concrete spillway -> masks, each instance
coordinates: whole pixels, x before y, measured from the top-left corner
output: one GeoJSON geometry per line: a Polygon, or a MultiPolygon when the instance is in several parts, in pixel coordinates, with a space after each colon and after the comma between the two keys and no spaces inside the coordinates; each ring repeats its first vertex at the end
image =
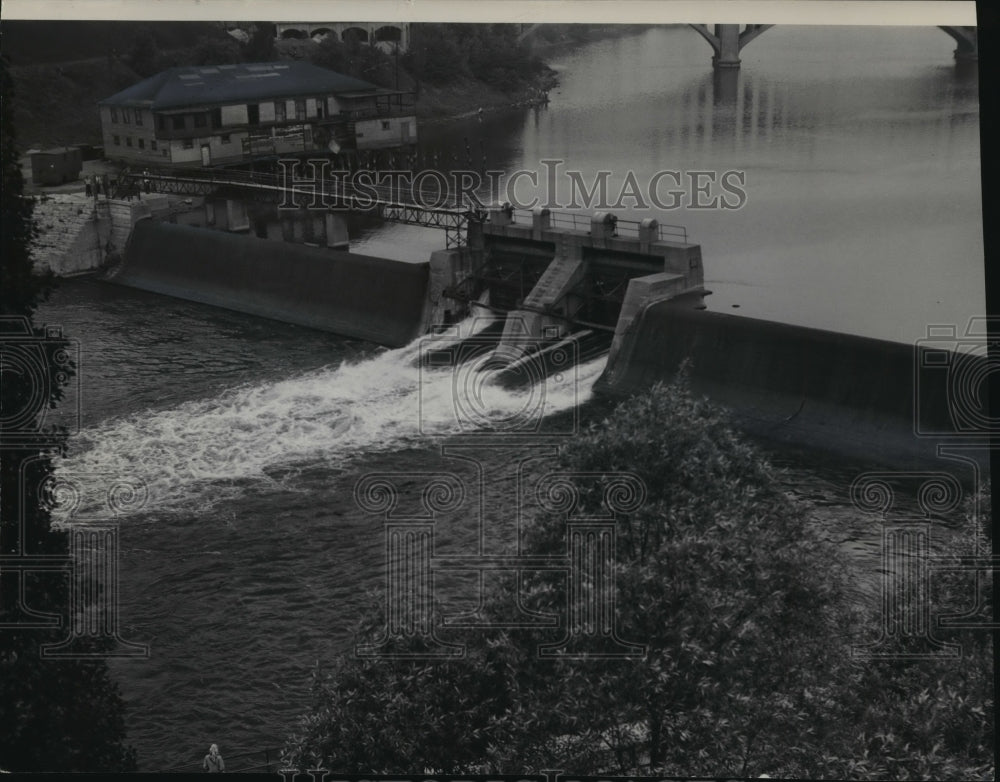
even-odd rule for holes
{"type": "Polygon", "coordinates": [[[694,309],[678,301],[653,303],[638,313],[626,334],[612,350],[604,373],[595,385],[595,392],[623,397],[674,377],[683,361],[688,360],[692,388],[729,408],[741,428],[772,440],[835,452],[849,457],[904,467],[939,463],[936,452],[938,444],[973,430],[982,410],[977,408],[976,387],[964,387],[983,377],[984,358],[914,346],[694,309]]]}
{"type": "Polygon", "coordinates": [[[424,331],[429,263],[409,263],[334,250],[141,219],[135,226],[128,243],[123,265],[108,278],[115,283],[374,342],[393,347],[405,345],[424,331]]]}

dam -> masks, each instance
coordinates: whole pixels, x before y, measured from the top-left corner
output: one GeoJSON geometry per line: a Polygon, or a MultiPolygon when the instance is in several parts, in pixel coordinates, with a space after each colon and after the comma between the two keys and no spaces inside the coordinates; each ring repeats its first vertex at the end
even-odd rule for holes
{"type": "MultiPolygon", "coordinates": [[[[858,583],[879,578],[884,568],[880,519],[857,507],[850,490],[874,448],[897,432],[895,464],[910,464],[900,445],[942,442],[984,426],[980,418],[957,419],[912,418],[904,384],[927,396],[924,379],[974,412],[975,404],[948,389],[976,376],[955,348],[983,341],[965,326],[984,307],[977,84],[942,67],[954,47],[937,29],[783,28],[780,24],[746,49],[738,81],[712,78],[706,43],[690,29],[661,28],[596,45],[562,59],[562,89],[547,108],[423,127],[420,141],[428,150],[462,150],[466,135],[475,151],[483,139],[493,165],[513,172],[556,157],[583,171],[745,169],[751,198],[743,210],[684,210],[657,217],[684,224],[702,252],[706,311],[664,302],[639,309],[615,354],[608,352],[615,333],[580,324],[571,331],[604,343],[605,356],[579,365],[578,388],[546,386],[553,429],[576,403],[582,421],[600,424],[606,399],[670,378],[673,361],[692,355],[691,383],[744,414],[741,424],[807,447],[770,449],[784,492],[806,506],[818,525],[858,558],[858,583]],[[930,323],[958,325],[921,345],[923,356],[941,358],[916,385],[915,344],[930,323]],[[845,463],[819,452],[829,445],[835,411],[858,459],[845,463]]],[[[308,677],[316,662],[350,646],[350,631],[370,589],[384,586],[385,539],[352,499],[355,483],[370,472],[450,471],[456,461],[441,458],[440,445],[453,429],[447,376],[420,386],[413,347],[387,350],[324,332],[80,278],[66,281],[40,310],[39,322],[64,324],[65,333],[83,337],[83,432],[72,459],[79,472],[142,477],[150,486],[150,503],[121,523],[124,637],[151,643],[152,656],[116,665],[129,706],[129,735],[145,771],[199,764],[210,735],[220,736],[227,761],[245,749],[281,746],[309,698],[308,677]],[[420,409],[442,424],[423,436],[416,427],[420,409]]],[[[442,232],[395,224],[362,226],[350,243],[355,254],[426,264],[443,247],[442,232]]],[[[272,218],[248,203],[240,240],[286,238],[328,250],[324,219],[272,218]]],[[[511,484],[505,472],[490,479],[485,519],[501,532],[513,527],[509,506],[493,498],[511,484]]],[[[456,553],[477,551],[478,527],[472,524],[438,535],[456,553]]],[[[910,522],[918,504],[904,484],[887,521],[910,522]]],[[[521,399],[498,388],[489,398],[504,416],[523,410],[521,399]]],[[[516,302],[521,289],[514,268],[484,277],[503,278],[516,302]]],[[[441,321],[457,320],[460,303],[442,296],[441,321]]],[[[948,471],[957,463],[939,459],[918,469],[948,471]]],[[[930,527],[935,544],[955,513],[930,527]]],[[[213,217],[219,230],[230,216],[220,201],[213,217]]],[[[526,230],[532,216],[514,211],[515,230],[526,230]]],[[[490,280],[492,307],[502,301],[499,282],[490,280]]],[[[596,299],[585,322],[603,325],[596,299]]]]}
{"type": "Polygon", "coordinates": [[[606,354],[607,364],[594,386],[595,393],[618,399],[672,378],[685,366],[693,389],[726,406],[740,428],[764,439],[907,468],[934,463],[942,436],[961,439],[986,417],[977,391],[956,394],[955,377],[982,378],[986,358],[954,350],[960,336],[913,346],[715,312],[707,309],[701,246],[689,241],[685,229],[648,219],[628,222],[606,211],[582,215],[545,209],[517,210],[506,203],[467,215],[463,245],[432,252],[428,260],[401,261],[345,251],[343,216],[309,213],[276,216],[232,199],[217,204],[209,200],[197,214],[212,220],[156,219],[147,199],[146,211],[139,209],[119,263],[112,266],[106,277],[115,283],[398,348],[482,311],[502,319],[487,332],[494,341],[489,367],[502,380],[541,378],[559,368],[551,359],[570,348],[576,362],[606,354]]]}

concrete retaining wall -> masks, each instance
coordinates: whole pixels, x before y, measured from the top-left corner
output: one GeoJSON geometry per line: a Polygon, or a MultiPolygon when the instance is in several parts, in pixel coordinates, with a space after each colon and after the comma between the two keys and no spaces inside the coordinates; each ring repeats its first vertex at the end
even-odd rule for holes
{"type": "Polygon", "coordinates": [[[204,229],[143,220],[137,223],[128,244],[124,265],[114,273],[112,282],[392,346],[402,346],[422,333],[427,295],[429,263],[415,264],[204,229]]]}
{"type": "Polygon", "coordinates": [[[121,257],[125,250],[133,227],[138,220],[151,215],[150,202],[139,199],[133,200],[112,200],[107,203],[112,226],[109,245],[110,254],[116,257],[121,257]]]}
{"type": "MultiPolygon", "coordinates": [[[[948,366],[923,360],[923,351],[907,345],[694,309],[678,301],[652,304],[640,312],[595,387],[595,392],[623,397],[674,377],[683,359],[690,359],[692,388],[731,409],[740,428],[775,441],[801,445],[904,468],[936,462],[936,446],[960,433],[963,425],[952,418],[955,405],[948,366]]],[[[951,361],[976,361],[980,359],[951,354],[951,361]]],[[[976,376],[976,371],[962,370],[963,376],[976,376]]]]}

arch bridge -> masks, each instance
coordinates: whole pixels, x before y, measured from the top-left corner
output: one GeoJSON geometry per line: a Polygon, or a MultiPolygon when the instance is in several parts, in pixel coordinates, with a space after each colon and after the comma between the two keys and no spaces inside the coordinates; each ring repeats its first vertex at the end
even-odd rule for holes
{"type": "Polygon", "coordinates": [[[351,40],[403,53],[407,51],[410,45],[410,24],[389,22],[281,22],[276,24],[276,38],[281,39],[306,39],[321,40],[327,36],[334,35],[339,40],[345,42],[351,40]]]}
{"type": "MultiPolygon", "coordinates": [[[[712,59],[713,67],[717,69],[740,68],[740,51],[748,44],[774,25],[748,24],[744,25],[732,24],[716,24],[712,31],[706,24],[691,24],[690,27],[700,34],[712,47],[714,53],[712,59]]],[[[959,61],[974,61],[978,59],[978,40],[976,27],[958,27],[940,26],[941,29],[956,41],[957,47],[954,51],[954,58],[959,61]]]]}
{"type": "MultiPolygon", "coordinates": [[[[704,24],[689,24],[697,32],[710,44],[714,53],[712,59],[713,67],[717,69],[728,69],[739,68],[741,64],[740,53],[744,47],[775,25],[771,24],[717,24],[710,27],[704,24]]],[[[976,26],[939,26],[940,29],[954,39],[957,45],[953,55],[957,61],[976,61],[978,57],[978,39],[976,26]]],[[[540,24],[521,25],[517,41],[524,41],[541,26],[540,24]]]]}

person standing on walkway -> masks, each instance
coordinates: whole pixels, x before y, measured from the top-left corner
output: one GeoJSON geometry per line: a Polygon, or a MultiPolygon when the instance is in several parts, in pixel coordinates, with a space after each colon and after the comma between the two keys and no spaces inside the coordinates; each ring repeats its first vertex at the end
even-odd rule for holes
{"type": "Polygon", "coordinates": [[[223,759],[219,752],[218,745],[213,743],[210,747],[209,752],[205,757],[203,761],[203,768],[206,772],[213,773],[220,773],[225,771],[225,764],[223,759]]]}

